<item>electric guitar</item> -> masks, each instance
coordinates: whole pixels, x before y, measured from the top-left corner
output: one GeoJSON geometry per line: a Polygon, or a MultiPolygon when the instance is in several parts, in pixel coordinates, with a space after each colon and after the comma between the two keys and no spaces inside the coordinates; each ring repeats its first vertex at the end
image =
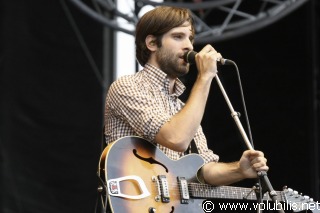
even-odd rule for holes
{"type": "MultiPolygon", "coordinates": [[[[216,198],[241,200],[256,200],[256,194],[251,188],[247,188],[228,186],[220,186],[216,187],[206,184],[202,184],[197,181],[196,174],[204,162],[202,158],[196,154],[187,155],[176,161],[170,159],[159,149],[151,143],[139,137],[124,137],[107,146],[101,155],[99,163],[98,174],[103,184],[103,194],[108,201],[112,212],[117,213],[151,213],[155,212],[164,213],[180,213],[189,212],[196,213],[203,212],[203,208],[202,204],[204,200],[216,198]]],[[[292,211],[297,212],[310,209],[314,213],[320,213],[320,207],[317,202],[307,196],[303,196],[291,189],[286,188],[282,191],[277,191],[277,200],[290,206],[292,211]]],[[[267,192],[262,200],[271,200],[267,192]]]]}

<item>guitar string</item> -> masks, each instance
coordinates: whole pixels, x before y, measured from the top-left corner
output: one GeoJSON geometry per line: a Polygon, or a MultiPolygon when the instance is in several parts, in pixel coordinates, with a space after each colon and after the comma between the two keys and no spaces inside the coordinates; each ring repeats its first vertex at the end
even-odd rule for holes
{"type": "MultiPolygon", "coordinates": [[[[230,186],[214,186],[206,184],[196,183],[187,183],[188,188],[188,192],[191,192],[190,196],[186,200],[194,198],[207,198],[207,199],[211,198],[234,199],[243,200],[241,201],[249,200],[253,201],[256,200],[255,193],[250,193],[253,189],[240,187],[230,186]],[[244,196],[251,198],[249,199],[244,199],[244,196]],[[193,189],[194,187],[198,187],[198,189],[193,189]]],[[[169,194],[169,199],[175,200],[179,200],[183,197],[180,188],[180,183],[176,182],[170,185],[169,180],[167,185],[169,189],[170,187],[169,194]]],[[[151,191],[151,196],[157,197],[161,197],[161,191],[159,188],[159,183],[154,181],[143,181],[149,183],[149,187],[147,186],[151,191]],[[150,182],[151,184],[151,190],[150,188],[150,182]]],[[[278,200],[283,202],[288,203],[288,201],[285,197],[285,193],[282,191],[276,191],[278,200]]],[[[267,192],[264,196],[263,200],[271,200],[267,192]]],[[[296,202],[301,205],[302,200],[296,202]]],[[[292,204],[291,200],[289,204],[292,204]]]]}
{"type": "MultiPolygon", "coordinates": [[[[249,193],[253,190],[251,188],[247,188],[231,186],[214,186],[205,184],[197,183],[188,183],[188,191],[191,196],[198,197],[204,197],[209,198],[213,196],[217,197],[218,198],[233,198],[251,200],[256,200],[256,194],[254,193],[249,193]]],[[[180,184],[178,183],[168,183],[168,187],[170,188],[169,193],[170,194],[174,196],[183,194],[180,189],[180,184]]],[[[157,185],[159,184],[153,181],[150,181],[153,186],[153,190],[157,195],[159,191],[158,187],[162,187],[157,185]]],[[[281,201],[285,200],[284,197],[280,191],[277,191],[277,198],[281,201]]],[[[270,196],[266,193],[265,195],[264,193],[264,200],[271,200],[270,196]]]]}

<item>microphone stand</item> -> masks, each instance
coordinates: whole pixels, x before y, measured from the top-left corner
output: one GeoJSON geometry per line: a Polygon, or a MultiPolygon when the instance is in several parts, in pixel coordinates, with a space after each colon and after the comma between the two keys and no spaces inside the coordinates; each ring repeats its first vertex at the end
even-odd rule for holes
{"type": "MultiPolygon", "coordinates": [[[[239,113],[234,110],[232,105],[228,97],[220,80],[218,76],[216,74],[215,78],[217,82],[231,112],[231,116],[232,116],[249,150],[254,150],[247,136],[241,123],[239,119],[239,113]]],[[[275,204],[279,204],[280,208],[281,209],[276,208],[280,213],[284,213],[284,210],[283,210],[280,202],[276,199],[277,194],[275,190],[273,188],[269,180],[266,172],[264,171],[260,171],[257,173],[262,183],[264,183],[270,196],[272,200],[275,204]]],[[[258,212],[260,212],[260,206],[259,204],[258,212]]],[[[260,199],[264,198],[262,196],[260,199]]]]}

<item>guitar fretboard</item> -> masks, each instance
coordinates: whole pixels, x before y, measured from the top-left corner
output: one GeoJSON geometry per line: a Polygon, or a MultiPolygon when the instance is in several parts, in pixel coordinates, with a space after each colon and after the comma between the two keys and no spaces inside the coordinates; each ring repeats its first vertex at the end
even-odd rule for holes
{"type": "MultiPolygon", "coordinates": [[[[220,186],[216,187],[209,185],[205,184],[193,183],[189,183],[189,191],[191,197],[198,198],[216,198],[227,199],[248,200],[257,200],[256,194],[254,189],[238,187],[228,186],[220,186]]],[[[277,200],[281,201],[285,201],[284,196],[281,192],[277,191],[277,200]]],[[[264,200],[271,200],[271,199],[268,193],[265,193],[263,199],[264,200]]]]}

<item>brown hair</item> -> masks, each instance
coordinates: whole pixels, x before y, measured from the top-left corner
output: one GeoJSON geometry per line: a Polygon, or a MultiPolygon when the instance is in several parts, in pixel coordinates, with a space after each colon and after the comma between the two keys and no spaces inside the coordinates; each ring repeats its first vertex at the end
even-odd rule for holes
{"type": "Polygon", "coordinates": [[[144,15],[142,17],[137,24],[136,29],[135,43],[136,45],[136,55],[137,59],[142,66],[146,64],[151,54],[150,50],[146,47],[145,40],[148,35],[152,35],[156,37],[156,43],[158,47],[161,47],[161,40],[163,35],[172,29],[181,25],[185,22],[190,22],[192,29],[194,35],[194,27],[193,25],[194,21],[192,16],[191,11],[185,8],[180,8],[164,6],[160,6],[148,12],[144,15]]]}

